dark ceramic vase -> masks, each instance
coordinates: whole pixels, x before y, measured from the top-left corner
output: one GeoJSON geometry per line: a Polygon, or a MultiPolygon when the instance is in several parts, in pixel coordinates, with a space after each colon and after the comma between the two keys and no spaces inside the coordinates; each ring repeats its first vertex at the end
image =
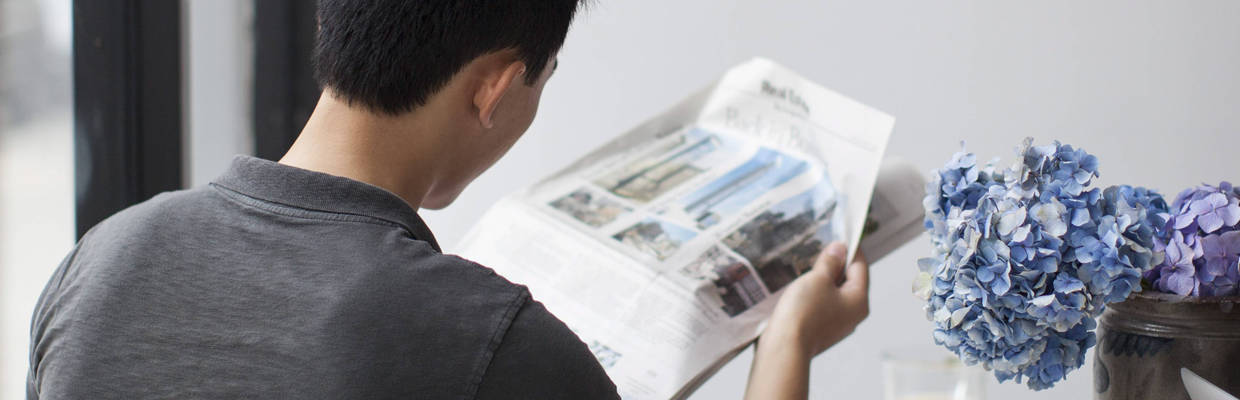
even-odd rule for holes
{"type": "Polygon", "coordinates": [[[1240,397],[1240,303],[1240,297],[1201,298],[1177,296],[1146,291],[1135,294],[1125,301],[1108,306],[1101,319],[1094,363],[1094,400],[1190,400],[1182,381],[1180,369],[1186,367],[1230,394],[1240,397]]]}

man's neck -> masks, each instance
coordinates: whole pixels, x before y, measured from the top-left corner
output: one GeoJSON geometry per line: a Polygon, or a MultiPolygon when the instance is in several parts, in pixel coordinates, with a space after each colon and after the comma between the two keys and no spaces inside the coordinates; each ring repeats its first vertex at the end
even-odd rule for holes
{"type": "Polygon", "coordinates": [[[445,155],[434,130],[439,129],[430,121],[419,121],[419,113],[407,113],[397,117],[379,115],[350,106],[325,91],[305,127],[291,148],[279,162],[283,164],[309,170],[348,178],[383,188],[399,196],[415,209],[419,209],[435,181],[437,160],[445,155]]]}

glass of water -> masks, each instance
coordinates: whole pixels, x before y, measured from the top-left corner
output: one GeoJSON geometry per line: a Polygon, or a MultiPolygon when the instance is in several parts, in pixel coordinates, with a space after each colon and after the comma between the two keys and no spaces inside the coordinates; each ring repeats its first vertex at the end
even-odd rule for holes
{"type": "Polygon", "coordinates": [[[884,376],[884,400],[984,400],[986,372],[979,366],[965,366],[952,352],[937,346],[919,346],[888,350],[883,355],[882,365],[884,376]]]}

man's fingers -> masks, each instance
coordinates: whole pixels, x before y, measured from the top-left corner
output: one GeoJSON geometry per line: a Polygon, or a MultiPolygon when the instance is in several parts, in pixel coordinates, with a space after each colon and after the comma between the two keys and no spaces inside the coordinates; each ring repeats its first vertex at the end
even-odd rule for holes
{"type": "Polygon", "coordinates": [[[847,303],[851,304],[857,311],[860,318],[864,319],[868,314],[869,265],[863,253],[858,252],[853,262],[847,267],[846,274],[846,281],[841,287],[840,293],[847,303]]]}
{"type": "Polygon", "coordinates": [[[844,265],[847,251],[847,247],[837,241],[830,244],[820,255],[813,268],[825,272],[830,282],[837,283],[843,276],[844,265]]]}
{"type": "Polygon", "coordinates": [[[860,289],[868,292],[869,284],[869,268],[868,261],[862,252],[858,251],[852,263],[846,268],[846,280],[845,285],[854,288],[860,289]]]}

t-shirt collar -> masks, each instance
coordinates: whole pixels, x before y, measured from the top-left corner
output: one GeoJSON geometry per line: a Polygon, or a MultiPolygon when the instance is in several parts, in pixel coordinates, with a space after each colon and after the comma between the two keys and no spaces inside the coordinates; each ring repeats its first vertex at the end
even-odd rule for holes
{"type": "Polygon", "coordinates": [[[270,202],[317,211],[367,216],[391,222],[403,227],[416,239],[426,241],[437,251],[442,251],[431,232],[414,208],[397,195],[380,187],[347,178],[307,170],[249,156],[238,155],[232,161],[228,169],[213,183],[251,197],[270,202]]]}

